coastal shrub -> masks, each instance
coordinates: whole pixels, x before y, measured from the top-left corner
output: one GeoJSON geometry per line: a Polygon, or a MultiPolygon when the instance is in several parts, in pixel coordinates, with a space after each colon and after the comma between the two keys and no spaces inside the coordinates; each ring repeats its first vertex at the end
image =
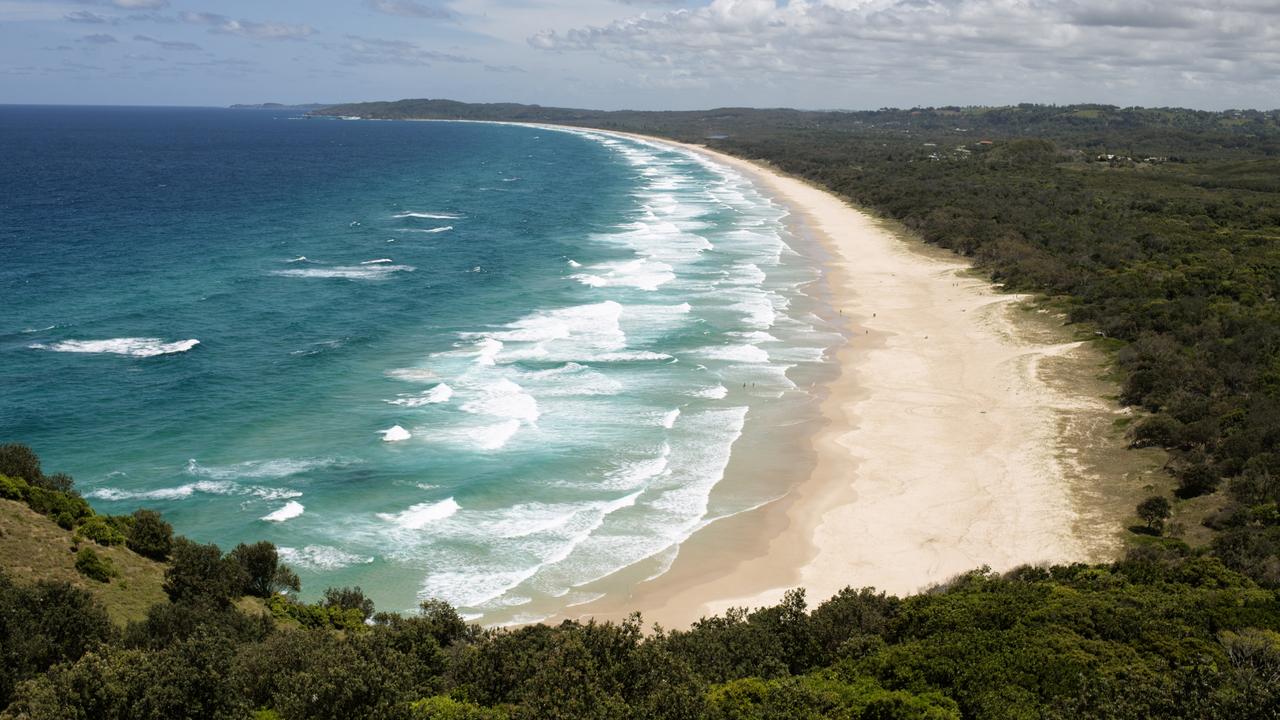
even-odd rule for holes
{"type": "Polygon", "coordinates": [[[83,547],[77,553],[75,563],[76,570],[83,575],[99,582],[106,583],[117,574],[113,564],[110,559],[99,555],[93,548],[83,547]]]}
{"type": "Polygon", "coordinates": [[[1159,534],[1163,529],[1164,522],[1171,516],[1171,505],[1167,499],[1161,496],[1152,496],[1141,502],[1136,508],[1136,512],[1139,518],[1145,523],[1147,528],[1159,534]]]}
{"type": "Polygon", "coordinates": [[[306,628],[318,629],[320,628],[349,631],[359,631],[366,628],[363,611],[357,608],[346,608],[338,606],[327,606],[322,603],[313,604],[300,602],[288,596],[277,594],[267,598],[267,607],[274,617],[291,619],[306,628]]]}
{"type": "Polygon", "coordinates": [[[1189,498],[1198,496],[1213,492],[1217,487],[1221,479],[1218,473],[1211,467],[1203,463],[1195,463],[1178,471],[1177,475],[1178,483],[1177,493],[1180,497],[1189,498]]]}
{"type": "Polygon", "coordinates": [[[169,566],[165,574],[163,589],[173,603],[206,603],[219,607],[226,607],[239,594],[245,584],[241,565],[233,559],[224,558],[218,546],[211,544],[205,545],[180,537],[175,540],[169,566]]]}
{"type": "Polygon", "coordinates": [[[854,718],[872,720],[959,720],[961,716],[959,708],[954,701],[937,692],[914,693],[886,690],[871,678],[858,678],[850,682],[844,682],[825,672],[813,675],[767,681],[755,678],[737,680],[714,687],[708,694],[708,717],[714,720],[781,720],[785,718],[854,718]]]}
{"type": "Polygon", "coordinates": [[[30,584],[16,584],[0,569],[0,708],[7,704],[17,683],[42,673],[55,665],[73,661],[91,648],[114,637],[114,629],[105,612],[88,591],[66,582],[52,582],[42,581],[30,584]]]}
{"type": "Polygon", "coordinates": [[[77,495],[36,486],[30,486],[27,492],[27,504],[36,512],[49,516],[61,527],[69,530],[94,514],[91,508],[85,500],[77,495]]]}
{"type": "Polygon", "coordinates": [[[120,531],[117,526],[104,517],[94,515],[77,528],[76,535],[104,546],[113,546],[125,544],[125,536],[120,531]]]}
{"type": "Polygon", "coordinates": [[[324,592],[322,602],[325,607],[359,611],[363,619],[367,619],[373,616],[375,608],[373,601],[365,595],[361,588],[357,586],[355,587],[327,588],[324,592]]]}
{"type": "Polygon", "coordinates": [[[266,599],[277,593],[287,590],[298,592],[300,588],[300,582],[296,574],[286,566],[280,563],[276,547],[271,542],[261,541],[251,545],[239,544],[227,555],[228,559],[239,566],[242,580],[241,593],[266,599]]]}
{"type": "Polygon", "coordinates": [[[43,475],[39,457],[29,446],[15,443],[0,444],[0,475],[24,480],[30,484],[38,484],[43,475]]]}
{"type": "Polygon", "coordinates": [[[0,474],[0,498],[21,501],[25,500],[30,486],[22,479],[0,474]]]}
{"type": "Polygon", "coordinates": [[[455,700],[447,696],[433,696],[433,697],[418,701],[411,704],[411,716],[413,720],[507,720],[511,717],[505,710],[497,708],[488,708],[470,703],[455,700]]]}
{"type": "Polygon", "coordinates": [[[123,636],[123,645],[130,648],[158,650],[171,646],[198,632],[210,632],[234,639],[242,645],[260,641],[275,628],[270,617],[260,614],[247,614],[232,607],[218,607],[208,604],[183,604],[162,602],[151,606],[143,620],[132,622],[126,627],[123,636]]]}
{"type": "Polygon", "coordinates": [[[173,527],[163,520],[159,513],[148,509],[139,509],[132,514],[132,521],[127,534],[127,544],[130,549],[139,554],[152,559],[162,561],[169,557],[173,544],[173,527]]]}

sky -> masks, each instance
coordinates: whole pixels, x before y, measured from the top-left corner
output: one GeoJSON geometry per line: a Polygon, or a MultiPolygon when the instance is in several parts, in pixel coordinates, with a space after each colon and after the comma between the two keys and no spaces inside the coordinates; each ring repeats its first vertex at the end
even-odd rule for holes
{"type": "Polygon", "coordinates": [[[824,109],[1079,102],[1214,109],[1280,107],[1280,0],[493,0],[0,0],[0,103],[156,105],[220,105],[263,102],[328,103],[427,97],[477,102],[517,102],[606,109],[691,109],[724,106],[789,107],[824,109]]]}

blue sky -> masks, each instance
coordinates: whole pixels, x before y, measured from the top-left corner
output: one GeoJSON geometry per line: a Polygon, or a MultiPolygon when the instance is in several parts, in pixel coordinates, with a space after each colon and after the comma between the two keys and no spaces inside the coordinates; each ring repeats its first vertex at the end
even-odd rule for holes
{"type": "Polygon", "coordinates": [[[1178,105],[1207,108],[1280,107],[1280,0],[620,0],[97,0],[0,0],[0,103],[225,105],[235,102],[330,102],[427,97],[615,108],[678,109],[733,105],[833,108],[1031,102],[1104,102],[1122,105],[1178,105]]]}

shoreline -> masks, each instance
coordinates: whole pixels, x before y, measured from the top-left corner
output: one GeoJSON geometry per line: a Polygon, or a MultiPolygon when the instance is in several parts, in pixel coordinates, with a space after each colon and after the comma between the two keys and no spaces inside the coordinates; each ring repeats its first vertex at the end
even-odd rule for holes
{"type": "MultiPolygon", "coordinates": [[[[828,255],[823,278],[831,303],[847,321],[850,339],[836,352],[837,374],[825,387],[819,428],[811,440],[816,466],[773,503],[714,522],[683,543],[667,571],[546,619],[620,619],[637,609],[650,621],[677,628],[731,608],[775,604],[789,588],[804,587],[812,607],[848,586],[876,588],[897,595],[910,594],[984,565],[1001,572],[1023,564],[1102,560],[1118,552],[1123,511],[1101,504],[1089,484],[1104,478],[1088,472],[1073,441],[1119,434],[1097,429],[1067,438],[1072,415],[1085,410],[1106,420],[1125,412],[1105,399],[1098,354],[1059,328],[1018,315],[1029,296],[1008,294],[970,273],[971,265],[949,252],[906,237],[829,192],[760,164],[696,145],[619,131],[532,123],[511,123],[556,129],[601,132],[684,149],[741,173],[792,214],[792,218],[828,255]],[[1072,383],[1049,382],[1053,363],[1066,363],[1092,387],[1084,394],[1072,383]]],[[[1149,463],[1147,458],[1129,458],[1128,465],[1149,463]]]]}

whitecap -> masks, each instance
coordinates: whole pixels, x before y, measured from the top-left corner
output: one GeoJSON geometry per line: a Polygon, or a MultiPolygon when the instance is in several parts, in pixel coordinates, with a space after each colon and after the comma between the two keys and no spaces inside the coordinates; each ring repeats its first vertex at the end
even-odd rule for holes
{"type": "Polygon", "coordinates": [[[695,397],[713,399],[721,399],[727,396],[728,392],[727,388],[721,385],[711,387],[703,388],[687,393],[695,397]]]}
{"type": "Polygon", "coordinates": [[[377,518],[390,522],[402,529],[409,530],[419,530],[432,523],[446,519],[457,513],[461,506],[451,497],[442,501],[436,502],[426,502],[413,505],[405,510],[398,513],[378,513],[377,518]]]}
{"type": "Polygon", "coordinates": [[[358,555],[328,545],[308,545],[302,548],[284,547],[278,547],[278,555],[282,561],[293,567],[318,570],[334,570],[358,564],[368,564],[374,561],[373,557],[358,555]]]}
{"type": "Polygon", "coordinates": [[[743,345],[728,345],[703,349],[699,354],[708,358],[739,363],[769,363],[769,352],[755,345],[741,344],[743,345]]]}
{"type": "Polygon", "coordinates": [[[214,479],[269,478],[282,478],[337,464],[339,460],[335,458],[283,458],[279,459],[248,461],[232,465],[218,466],[202,466],[194,458],[188,461],[186,473],[214,479]]]}
{"type": "Polygon", "coordinates": [[[226,481],[200,481],[175,487],[136,491],[107,488],[96,489],[88,493],[87,497],[111,501],[138,500],[176,500],[188,498],[196,493],[220,495],[231,495],[241,492],[241,488],[237,483],[226,481]]]}
{"type": "Polygon", "coordinates": [[[399,425],[395,425],[390,428],[379,431],[382,435],[383,442],[397,442],[407,440],[412,437],[411,433],[399,425]]]}
{"type": "Polygon", "coordinates": [[[665,428],[672,429],[681,412],[682,411],[678,408],[664,414],[660,424],[665,428]]]}
{"type": "Polygon", "coordinates": [[[451,226],[447,226],[432,228],[401,228],[395,229],[396,232],[413,233],[419,233],[432,234],[446,232],[455,228],[451,226]]]}
{"type": "Polygon", "coordinates": [[[300,503],[296,501],[290,501],[280,508],[262,517],[261,520],[272,522],[283,522],[302,515],[305,510],[304,506],[300,503]]]}
{"type": "Polygon", "coordinates": [[[113,354],[135,357],[148,357],[187,352],[201,343],[198,339],[190,339],[167,343],[158,338],[136,337],[125,337],[102,340],[69,340],[46,344],[37,343],[27,346],[31,348],[57,352],[113,354]]]}
{"type": "Polygon", "coordinates": [[[518,432],[521,426],[520,420],[512,419],[500,423],[475,427],[464,428],[463,432],[477,448],[484,450],[498,450],[505,446],[518,432]]]}
{"type": "Polygon", "coordinates": [[[536,424],[540,414],[536,399],[524,391],[521,385],[504,378],[477,388],[477,397],[461,405],[461,410],[468,413],[524,421],[530,424],[536,424]]]}
{"type": "Polygon", "coordinates": [[[406,211],[394,215],[393,217],[398,219],[409,218],[432,219],[462,219],[461,215],[451,213],[431,212],[422,212],[406,211]]]}
{"type": "Polygon", "coordinates": [[[384,264],[393,262],[393,260],[388,258],[380,258],[371,260],[363,261],[359,264],[364,265],[384,264]]]}
{"type": "Polygon", "coordinates": [[[425,368],[404,368],[400,369],[389,370],[385,373],[388,377],[409,382],[436,382],[439,376],[432,370],[425,368]]]}
{"type": "Polygon", "coordinates": [[[271,271],[273,275],[285,277],[320,278],[331,278],[353,280],[379,280],[384,279],[397,272],[411,272],[417,269],[408,265],[379,264],[364,266],[337,266],[271,271]]]}
{"type": "Polygon", "coordinates": [[[419,395],[400,395],[397,399],[385,401],[391,404],[406,407],[418,407],[446,402],[452,398],[454,391],[450,386],[445,383],[441,383],[419,395]]]}
{"type": "Polygon", "coordinates": [[[308,262],[308,258],[305,256],[299,256],[295,258],[287,261],[287,262],[291,263],[304,262],[308,262]]]}

